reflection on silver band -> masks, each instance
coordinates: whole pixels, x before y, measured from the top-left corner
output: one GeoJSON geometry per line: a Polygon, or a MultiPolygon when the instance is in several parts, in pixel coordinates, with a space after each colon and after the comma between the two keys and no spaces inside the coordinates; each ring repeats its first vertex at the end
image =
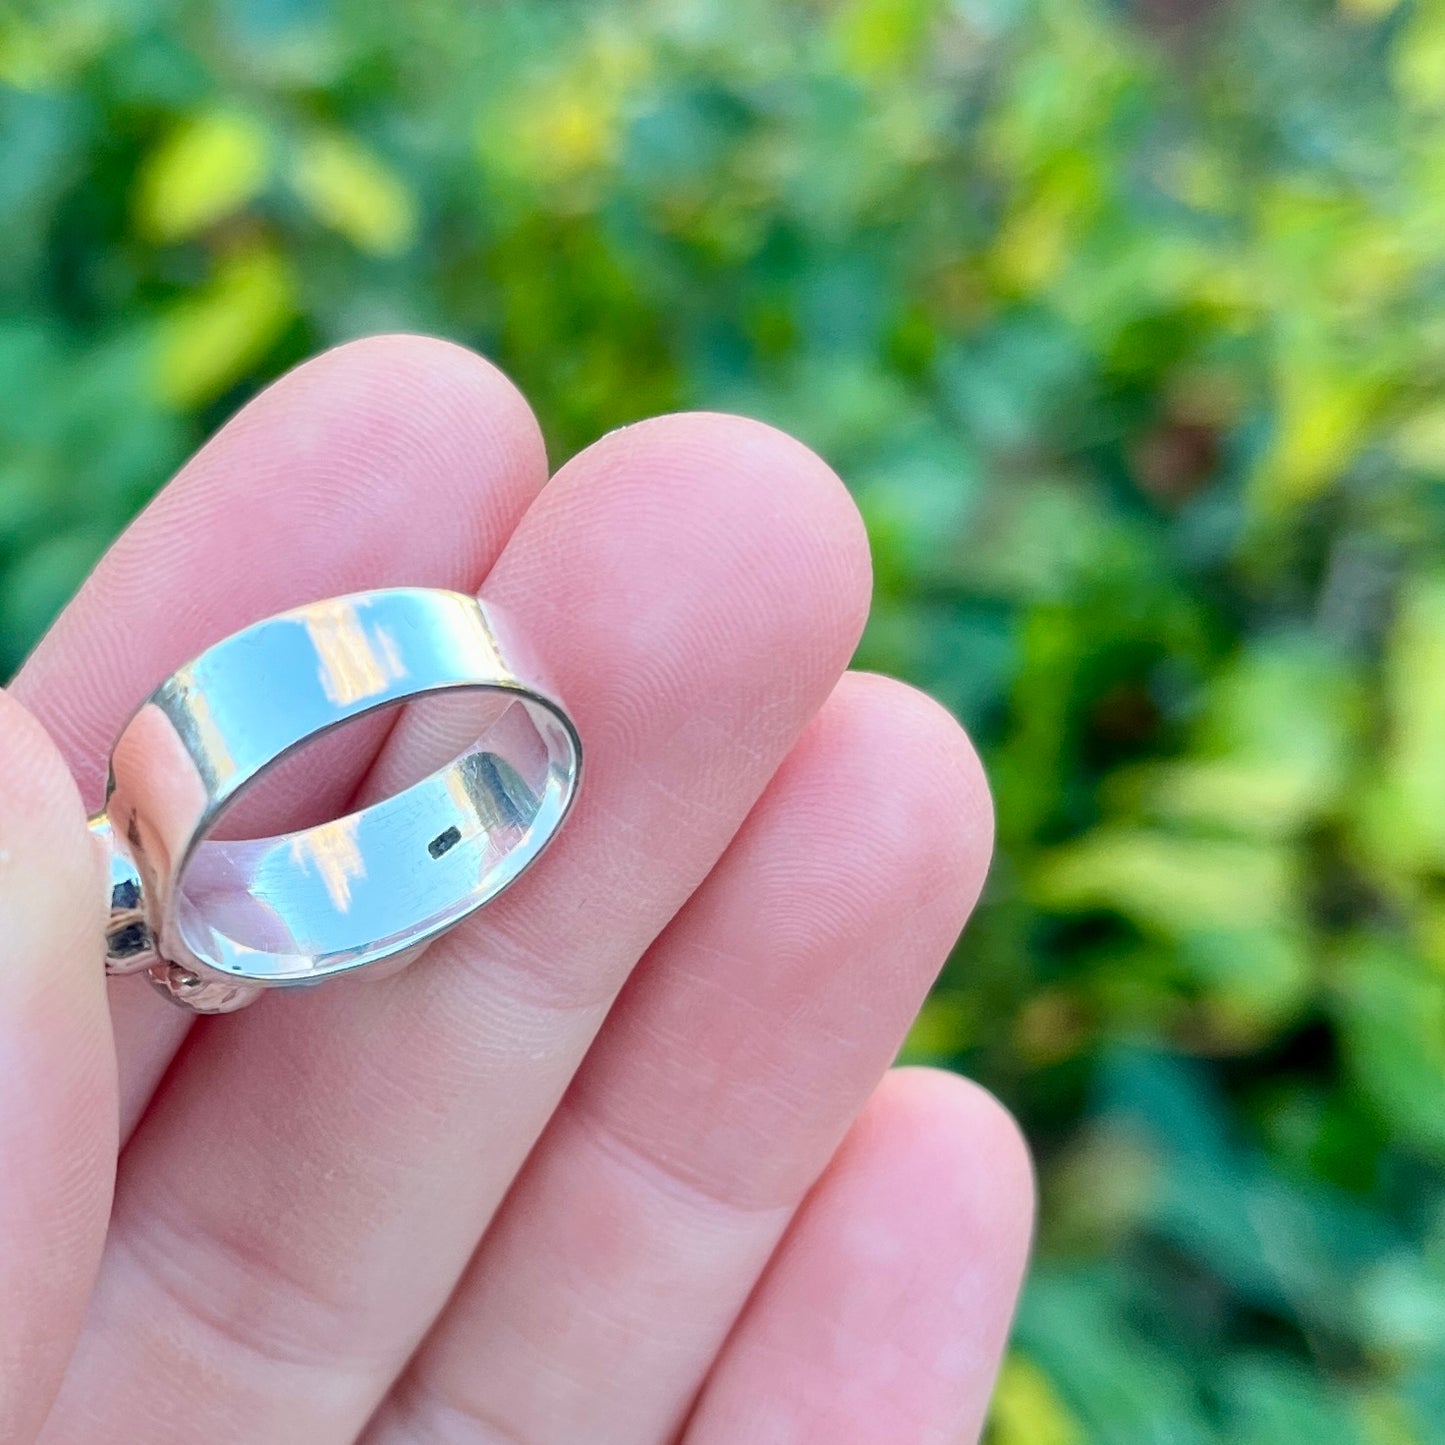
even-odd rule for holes
{"type": "Polygon", "coordinates": [[[109,857],[111,901],[106,965],[114,974],[144,971],[166,995],[200,1012],[223,1012],[250,1002],[264,990],[407,963],[432,939],[496,896],[531,864],[554,835],[574,800],[581,770],[581,743],[564,708],[544,687],[496,609],[449,591],[406,588],[367,592],[309,605],[256,624],[216,644],[161,685],[125,726],[113,750],[106,808],[90,824],[109,857]],[[437,770],[399,793],[329,822],[271,837],[236,839],[213,836],[224,813],[254,780],[302,745],[366,713],[438,693],[465,695],[470,743],[437,770]]]}

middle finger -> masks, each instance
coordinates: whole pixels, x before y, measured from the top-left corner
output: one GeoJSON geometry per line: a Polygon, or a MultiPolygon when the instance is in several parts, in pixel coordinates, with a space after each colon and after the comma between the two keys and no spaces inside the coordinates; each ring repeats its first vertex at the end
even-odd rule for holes
{"type": "Polygon", "coordinates": [[[389,981],[272,1003],[201,1029],[124,1158],[111,1245],[74,1373],[51,1422],[55,1440],[349,1441],[437,1314],[634,962],[702,879],[845,664],[867,608],[867,555],[856,512],[834,476],[810,453],[772,430],[732,418],[667,418],[609,437],[567,466],[535,503],[493,571],[486,594],[519,621],[570,704],[588,750],[588,778],[574,816],[545,863],[504,898],[439,943],[417,967],[389,981]]]}

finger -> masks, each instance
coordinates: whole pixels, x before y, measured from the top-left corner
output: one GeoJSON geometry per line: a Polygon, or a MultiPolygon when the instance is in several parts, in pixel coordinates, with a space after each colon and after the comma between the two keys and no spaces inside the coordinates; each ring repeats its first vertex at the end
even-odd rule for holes
{"type": "Polygon", "coordinates": [[[574,715],[587,752],[587,777],[571,820],[546,858],[508,893],[436,945],[414,968],[381,983],[319,990],[221,1021],[179,1063],[128,1153],[96,1306],[57,1416],[60,1439],[83,1438],[81,1422],[104,1419],[110,1438],[350,1442],[435,1317],[633,964],[705,875],[845,665],[866,612],[867,556],[856,511],[835,477],[809,452],[769,428],[731,418],[683,416],[643,424],[608,438],[564,467],[528,513],[488,580],[487,594],[526,634],[574,715]]]}
{"type": "Polygon", "coordinates": [[[884,1072],[981,887],[991,844],[990,801],[977,760],[957,724],[930,699],[885,678],[848,675],[797,745],[721,861],[640,965],[437,1327],[373,1426],[367,1445],[457,1442],[495,1435],[536,1445],[585,1439],[592,1445],[641,1445],[672,1440],[710,1365],[793,1212],[884,1072]]]}
{"type": "Polygon", "coordinates": [[[40,725],[8,694],[0,693],[0,916],[6,921],[0,959],[0,1440],[22,1445],[37,1435],[77,1335],[104,1238],[114,1176],[116,1141],[116,1086],[113,1048],[102,980],[100,935],[103,876],[85,826],[85,812],[67,767],[40,725]]]}
{"type": "MultiPolygon", "coordinates": [[[[351,343],[302,366],[257,397],[196,455],[116,543],[17,676],[13,689],[57,740],[92,810],[102,803],[108,749],[135,706],[163,678],[223,635],[267,615],[308,600],[366,587],[413,583],[474,588],[545,478],[545,457],[535,420],[513,386],[485,361],[458,347],[425,338],[398,336],[351,343]]],[[[126,1132],[188,1026],[185,1014],[164,1007],[136,980],[119,980],[112,991],[126,1132]]],[[[267,785],[275,824],[302,820],[296,810],[323,814],[345,800],[364,772],[386,725],[375,721],[345,730],[318,766],[315,755],[267,785]]]]}
{"type": "Polygon", "coordinates": [[[899,1070],[885,1081],[797,1218],[711,1375],[684,1438],[684,1445],[731,1445],[762,1440],[771,1445],[935,1445],[978,1441],[1026,1260],[1031,1232],[1033,1188],[1027,1150],[1012,1120],[989,1095],[955,1076],[927,1070],[899,1070]]]}

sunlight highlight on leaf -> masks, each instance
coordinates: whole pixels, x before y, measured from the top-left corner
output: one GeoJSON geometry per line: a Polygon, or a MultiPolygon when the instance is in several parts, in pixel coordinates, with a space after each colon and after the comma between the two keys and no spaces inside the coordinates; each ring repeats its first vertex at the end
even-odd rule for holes
{"type": "Polygon", "coordinates": [[[278,337],[295,314],[295,293],[290,267],[276,251],[259,246],[225,257],[208,286],[179,304],[159,325],[155,380],[159,396],[171,407],[190,408],[210,400],[241,379],[278,337]]]}
{"type": "Polygon", "coordinates": [[[1024,1355],[1015,1352],[1010,1354],[1001,1367],[990,1418],[989,1445],[1084,1445],[1085,1435],[1055,1391],[1046,1375],[1024,1355]]]}
{"type": "Polygon", "coordinates": [[[417,201],[404,179],[356,140],[338,131],[314,135],[301,144],[291,172],[292,184],[310,211],[321,223],[344,236],[361,251],[380,256],[395,255],[407,249],[415,240],[418,224],[417,201]]]}
{"type": "Polygon", "coordinates": [[[237,111],[216,111],[188,118],[148,156],[137,178],[132,205],[137,229],[143,236],[160,243],[187,239],[242,209],[265,188],[271,173],[271,143],[265,127],[255,118],[237,111]]]}

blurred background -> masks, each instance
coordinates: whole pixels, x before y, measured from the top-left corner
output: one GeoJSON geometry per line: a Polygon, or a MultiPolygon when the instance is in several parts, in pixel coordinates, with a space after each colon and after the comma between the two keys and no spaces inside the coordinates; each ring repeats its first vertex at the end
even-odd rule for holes
{"type": "Polygon", "coordinates": [[[1002,843],[988,898],[914,1032],[907,1053],[977,1075],[1017,1110],[1037,1151],[1044,1193],[1038,1257],[994,1411],[992,1444],[1432,1445],[1445,1431],[1445,0],[685,0],[495,3],[436,0],[54,0],[0,8],[0,654],[7,676],[114,534],[207,432],[269,378],[319,347],[381,328],[427,329],[496,357],[532,396],[557,461],[613,426],[669,407],[737,408],[793,429],[854,487],[876,548],[878,600],[859,663],[911,678],[959,712],[983,747],[996,788],[1002,843]]]}

